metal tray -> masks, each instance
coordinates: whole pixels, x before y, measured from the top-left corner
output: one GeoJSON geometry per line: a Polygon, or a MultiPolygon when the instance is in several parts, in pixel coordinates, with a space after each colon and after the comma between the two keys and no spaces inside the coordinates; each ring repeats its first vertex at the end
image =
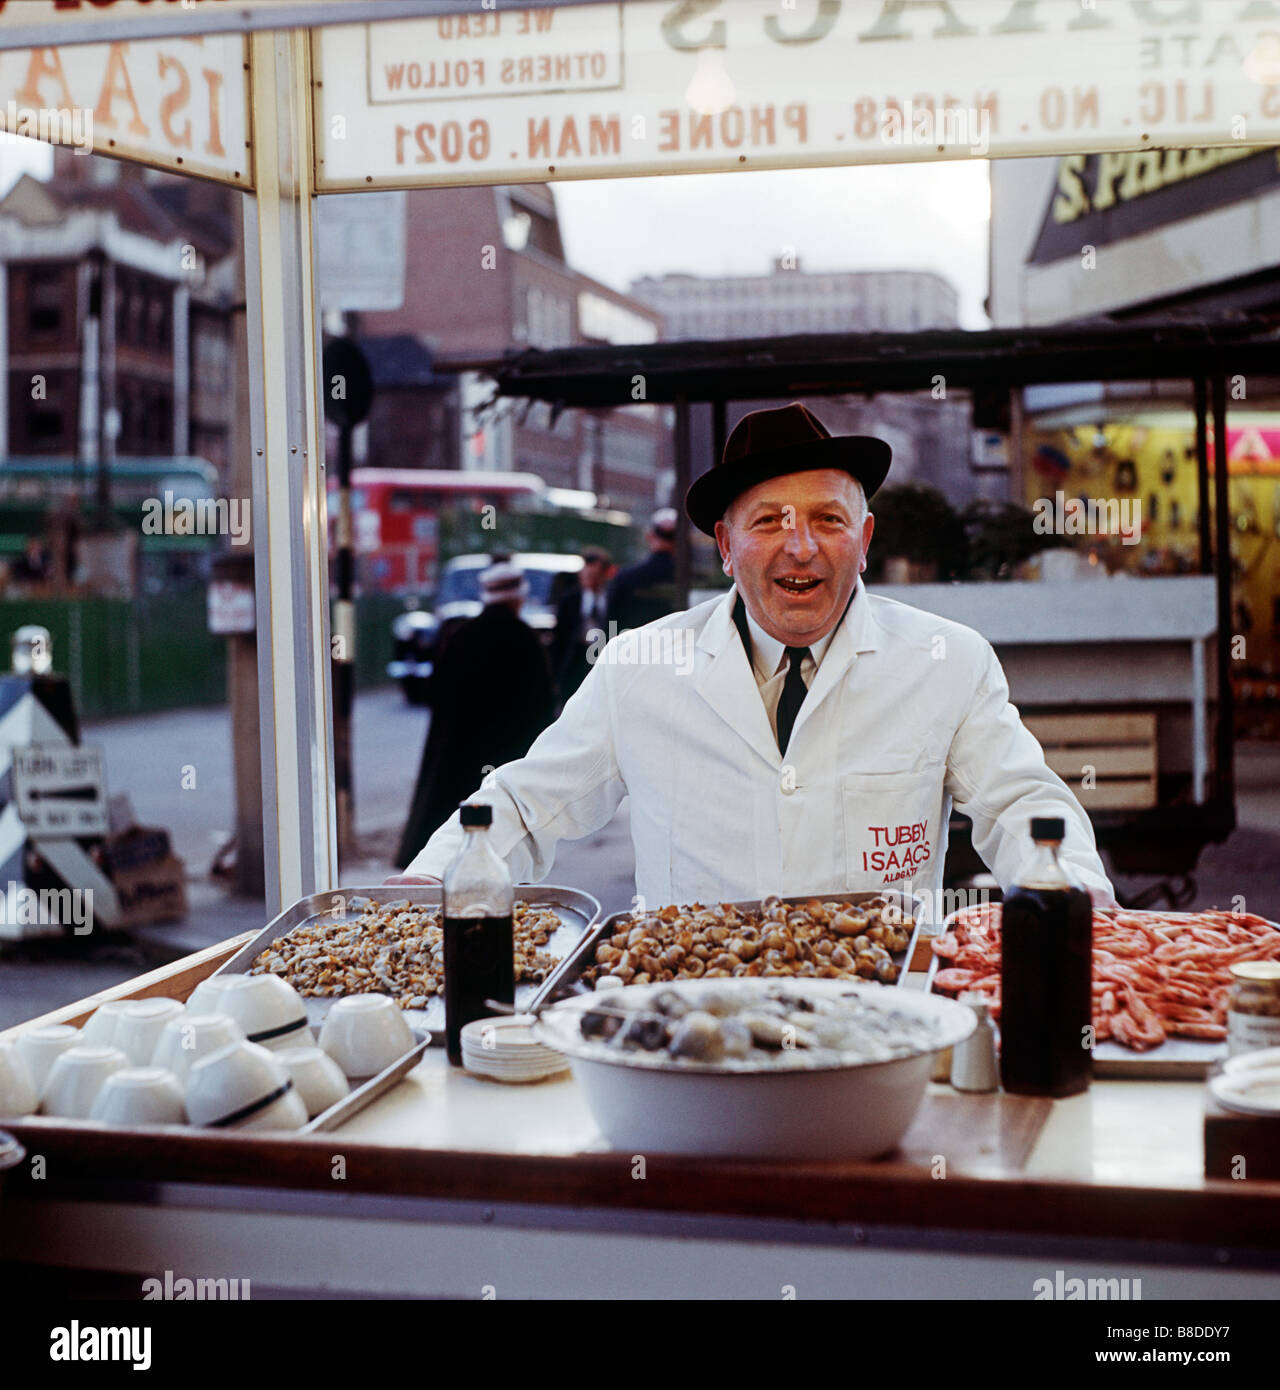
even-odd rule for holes
{"type": "MultiPolygon", "coordinates": [[[[619,921],[632,915],[630,911],[613,913],[590,930],[572,954],[549,976],[535,1002],[536,1006],[588,991],[580,982],[581,973],[592,963],[596,947],[603,939],[613,934],[619,921]]],[[[899,967],[897,985],[901,985],[907,974],[921,925],[921,899],[919,895],[905,895],[899,890],[885,889],[878,891],[865,891],[838,893],[813,893],[788,896],[780,900],[787,905],[802,905],[815,898],[822,901],[856,904],[878,897],[890,897],[898,900],[905,914],[909,911],[915,924],[904,952],[892,953],[892,958],[899,967]]],[[[724,904],[735,908],[757,909],[761,900],[751,899],[724,904]]]]}
{"type": "Polygon", "coordinates": [[[309,1121],[300,1132],[306,1134],[334,1130],[393,1087],[417,1065],[432,1040],[432,1035],[421,1029],[414,1029],[415,1046],[380,1073],[353,1089],[344,1097],[309,1121]]]}
{"type": "MultiPolygon", "coordinates": [[[[1199,1080],[1206,1078],[1214,1064],[1226,1057],[1227,1043],[1181,1038],[1168,1038],[1164,1043],[1146,1052],[1139,1052],[1109,1040],[1095,1044],[1093,1051],[1093,1076],[1100,1079],[1199,1080]]],[[[923,987],[930,993],[934,992],[934,978],[939,968],[939,957],[932,952],[923,987]]],[[[954,913],[944,918],[936,935],[942,935],[949,929],[954,913]]],[[[1180,914],[1168,913],[1161,916],[1176,916],[1180,914]]]]}
{"type": "MultiPolygon", "coordinates": [[[[341,888],[304,897],[285,910],[214,973],[245,973],[256,957],[279,938],[300,925],[317,923],[330,924],[344,917],[358,916],[370,903],[440,907],[441,891],[440,885],[391,885],[387,886],[341,888]]],[[[515,1002],[520,1008],[530,1009],[600,917],[600,903],[591,895],[570,888],[548,885],[516,885],[515,900],[553,908],[562,923],[543,950],[561,961],[544,982],[517,985],[515,1002]]],[[[432,1046],[444,1046],[445,1037],[444,1000],[436,995],[424,1010],[404,1010],[410,1028],[430,1033],[432,1046]]],[[[337,996],[304,998],[308,1019],[317,1032],[337,996]]]]}

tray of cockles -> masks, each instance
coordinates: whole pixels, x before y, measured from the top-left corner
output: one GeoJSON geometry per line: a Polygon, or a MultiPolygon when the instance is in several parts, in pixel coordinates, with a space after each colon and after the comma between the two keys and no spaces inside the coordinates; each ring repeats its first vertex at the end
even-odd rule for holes
{"type": "MultiPolygon", "coordinates": [[[[398,1003],[413,1028],[431,1032],[433,1045],[443,1045],[445,1033],[442,908],[440,885],[399,885],[383,887],[354,887],[308,895],[281,913],[210,978],[231,974],[271,973],[285,979],[303,997],[309,1024],[321,1026],[335,998],[361,993],[386,993],[398,1003]]],[[[567,962],[598,920],[601,906],[593,896],[575,889],[549,885],[519,885],[514,889],[515,1005],[523,1010],[536,1006],[557,969],[567,962]]]]}

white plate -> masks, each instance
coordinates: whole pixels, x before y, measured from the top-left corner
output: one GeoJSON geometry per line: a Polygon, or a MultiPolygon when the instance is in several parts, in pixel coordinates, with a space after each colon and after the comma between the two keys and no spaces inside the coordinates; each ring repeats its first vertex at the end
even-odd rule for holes
{"type": "Polygon", "coordinates": [[[1222,1065],[1223,1073],[1232,1075],[1244,1071],[1249,1071],[1264,1067],[1280,1065],[1280,1047],[1273,1047],[1238,1054],[1227,1058],[1222,1065]]]}
{"type": "Polygon", "coordinates": [[[1210,1079],[1209,1087],[1216,1100],[1228,1109],[1254,1115],[1269,1116],[1280,1116],[1280,1065],[1217,1075],[1210,1079]]]}

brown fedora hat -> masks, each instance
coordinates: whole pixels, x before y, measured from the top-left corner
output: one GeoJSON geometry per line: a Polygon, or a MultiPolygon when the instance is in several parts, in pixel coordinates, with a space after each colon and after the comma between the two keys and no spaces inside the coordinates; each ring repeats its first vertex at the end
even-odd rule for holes
{"type": "Polygon", "coordinates": [[[685,500],[685,512],[696,527],[708,535],[714,535],[715,524],[735,498],[766,479],[791,473],[822,469],[844,470],[860,481],[868,500],[881,485],[890,467],[891,447],[883,440],[868,436],[833,436],[804,405],[794,402],[784,407],[750,412],[737,423],[728,438],[721,461],[692,483],[685,500]]]}

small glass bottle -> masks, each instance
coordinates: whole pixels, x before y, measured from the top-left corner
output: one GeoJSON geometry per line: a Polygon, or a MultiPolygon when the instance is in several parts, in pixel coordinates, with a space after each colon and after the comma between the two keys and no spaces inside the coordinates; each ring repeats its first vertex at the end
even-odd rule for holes
{"type": "Polygon", "coordinates": [[[1280,1046],[1280,962],[1262,960],[1234,962],[1229,968],[1232,980],[1228,1001],[1227,1027],[1228,1055],[1233,1056],[1245,1052],[1280,1046]]]}
{"type": "Polygon", "coordinates": [[[1001,1012],[1001,1077],[1004,1090],[1017,1094],[1064,1097],[1088,1090],[1092,1075],[1092,903],[1088,893],[1073,882],[1057,855],[1066,827],[1061,817],[1038,817],[1031,820],[1031,835],[1037,846],[1036,856],[1021,882],[1004,896],[1002,917],[1001,1012]]]}
{"type": "Polygon", "coordinates": [[[491,806],[464,802],[458,811],[464,834],[463,845],[446,870],[442,886],[445,990],[447,1056],[454,1065],[462,1065],[461,1032],[466,1023],[493,1015],[486,999],[514,1005],[513,889],[508,868],[494,850],[488,832],[493,820],[491,806]]]}

